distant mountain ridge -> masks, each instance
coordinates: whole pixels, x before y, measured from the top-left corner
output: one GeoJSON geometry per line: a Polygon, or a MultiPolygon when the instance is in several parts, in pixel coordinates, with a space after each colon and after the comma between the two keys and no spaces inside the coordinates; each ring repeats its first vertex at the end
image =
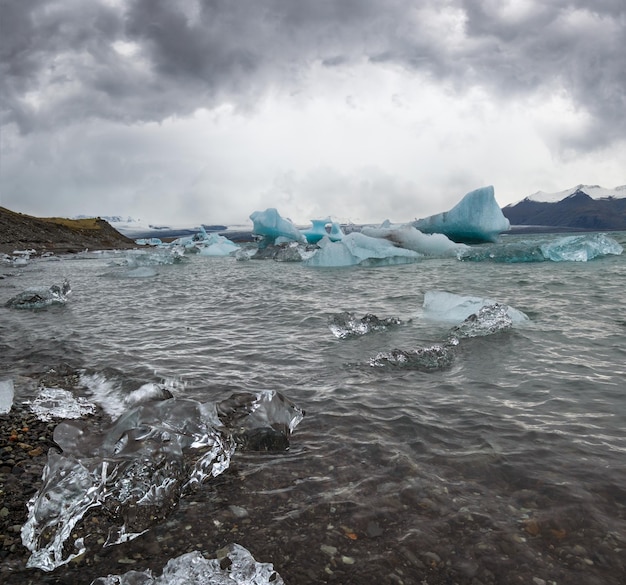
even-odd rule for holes
{"type": "Polygon", "coordinates": [[[501,211],[513,226],[538,226],[560,228],[568,228],[576,230],[626,230],[626,185],[608,189],[595,185],[581,185],[556,193],[547,193],[540,191],[516,203],[505,206],[501,211]]]}

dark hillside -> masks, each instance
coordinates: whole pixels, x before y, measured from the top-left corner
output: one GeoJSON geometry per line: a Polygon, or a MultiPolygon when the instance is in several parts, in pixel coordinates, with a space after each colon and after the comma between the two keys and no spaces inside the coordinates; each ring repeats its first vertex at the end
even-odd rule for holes
{"type": "Polygon", "coordinates": [[[38,253],[48,252],[59,253],[73,253],[85,250],[135,248],[134,242],[121,234],[105,221],[98,218],[74,220],[62,218],[38,218],[16,212],[0,207],[0,253],[10,254],[15,250],[27,250],[34,249],[38,253]]]}

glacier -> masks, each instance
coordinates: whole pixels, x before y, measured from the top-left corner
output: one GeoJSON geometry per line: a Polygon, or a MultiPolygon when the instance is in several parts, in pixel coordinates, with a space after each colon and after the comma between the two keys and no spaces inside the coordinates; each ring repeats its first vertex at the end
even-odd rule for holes
{"type": "Polygon", "coordinates": [[[493,185],[477,189],[466,194],[457,205],[448,211],[414,221],[411,225],[425,234],[442,233],[455,242],[467,243],[496,242],[500,233],[510,230],[510,223],[503,214],[495,199],[493,185]]]}

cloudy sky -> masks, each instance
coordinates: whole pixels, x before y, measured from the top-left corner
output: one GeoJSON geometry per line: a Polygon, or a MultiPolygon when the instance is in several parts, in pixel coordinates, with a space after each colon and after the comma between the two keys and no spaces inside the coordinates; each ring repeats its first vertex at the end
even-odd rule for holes
{"type": "Polygon", "coordinates": [[[325,216],[353,222],[407,221],[449,209],[468,191],[491,184],[502,207],[540,190],[560,191],[581,183],[613,187],[626,184],[626,2],[622,0],[140,0],[0,0],[0,206],[37,216],[124,215],[160,223],[246,223],[251,212],[272,207],[298,223],[325,216]]]}

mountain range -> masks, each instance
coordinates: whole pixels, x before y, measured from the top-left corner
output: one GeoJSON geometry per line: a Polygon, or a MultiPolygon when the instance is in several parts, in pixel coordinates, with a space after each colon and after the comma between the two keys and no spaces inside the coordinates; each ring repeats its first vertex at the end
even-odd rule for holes
{"type": "Polygon", "coordinates": [[[517,203],[505,206],[501,211],[509,220],[514,231],[524,226],[528,229],[539,228],[555,230],[626,230],[626,185],[609,190],[596,185],[581,185],[556,193],[538,192],[525,198],[517,203]]]}

